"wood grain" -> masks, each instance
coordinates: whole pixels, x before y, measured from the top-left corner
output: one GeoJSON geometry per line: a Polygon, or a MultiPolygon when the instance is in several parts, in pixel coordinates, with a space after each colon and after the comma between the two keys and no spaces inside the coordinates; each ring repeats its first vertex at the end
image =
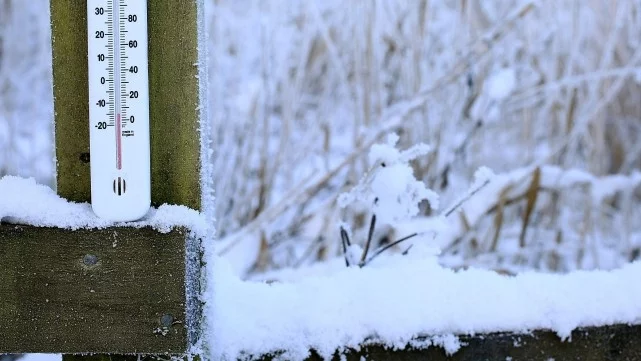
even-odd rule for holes
{"type": "Polygon", "coordinates": [[[151,134],[152,166],[152,201],[156,206],[164,203],[185,205],[194,209],[201,209],[199,107],[198,52],[197,0],[148,0],[149,26],[149,61],[151,134]]]}
{"type": "Polygon", "coordinates": [[[0,224],[0,351],[8,353],[28,353],[32,352],[150,354],[163,353],[182,354],[188,350],[188,334],[186,329],[185,254],[185,232],[178,230],[163,234],[148,228],[112,228],[100,230],[82,230],[70,231],[62,229],[0,224]]]}
{"type": "Polygon", "coordinates": [[[89,127],[88,87],[87,32],[87,10],[86,0],[51,0],[53,75],[54,109],[55,113],[55,140],[57,164],[57,190],[60,195],[69,200],[80,202],[90,202],[89,127]]]}

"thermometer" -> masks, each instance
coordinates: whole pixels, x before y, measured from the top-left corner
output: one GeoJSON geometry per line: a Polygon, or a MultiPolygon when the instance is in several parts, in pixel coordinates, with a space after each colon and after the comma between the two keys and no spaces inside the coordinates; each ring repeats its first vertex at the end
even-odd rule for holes
{"type": "Polygon", "coordinates": [[[99,217],[115,221],[133,221],[141,218],[148,212],[150,205],[150,164],[149,103],[147,31],[147,0],[87,0],[89,112],[90,141],[91,200],[93,210],[99,217]]]}

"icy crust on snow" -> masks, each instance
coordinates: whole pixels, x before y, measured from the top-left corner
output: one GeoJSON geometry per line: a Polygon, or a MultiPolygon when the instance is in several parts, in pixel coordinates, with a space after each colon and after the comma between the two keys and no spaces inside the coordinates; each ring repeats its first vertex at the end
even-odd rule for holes
{"type": "Polygon", "coordinates": [[[32,179],[26,179],[13,176],[0,177],[0,221],[34,226],[63,228],[72,230],[86,228],[105,228],[110,226],[143,227],[151,227],[160,232],[166,233],[177,227],[184,227],[198,235],[205,235],[207,231],[207,225],[200,213],[184,206],[168,205],[163,205],[156,209],[152,208],[145,218],[139,221],[133,222],[116,223],[99,218],[93,213],[90,204],[70,202],[60,197],[49,187],[38,184],[32,179]]]}
{"type": "Polygon", "coordinates": [[[281,359],[292,360],[305,359],[311,347],[326,358],[342,347],[358,347],[364,342],[378,342],[393,348],[402,348],[420,336],[427,337],[418,346],[440,345],[452,354],[461,346],[457,335],[502,331],[523,333],[537,329],[550,329],[566,340],[576,327],[637,323],[641,322],[641,288],[633,287],[641,274],[641,263],[635,263],[614,271],[585,271],[566,274],[523,273],[513,277],[501,275],[488,270],[472,269],[455,272],[438,265],[435,255],[426,248],[406,255],[389,257],[362,268],[340,268],[337,264],[317,265],[305,277],[287,281],[275,274],[272,283],[243,281],[236,277],[223,260],[210,260],[217,278],[212,280],[215,291],[207,296],[210,306],[207,311],[211,321],[210,340],[214,354],[213,359],[234,360],[245,355],[256,356],[267,353],[284,352],[281,359]]]}

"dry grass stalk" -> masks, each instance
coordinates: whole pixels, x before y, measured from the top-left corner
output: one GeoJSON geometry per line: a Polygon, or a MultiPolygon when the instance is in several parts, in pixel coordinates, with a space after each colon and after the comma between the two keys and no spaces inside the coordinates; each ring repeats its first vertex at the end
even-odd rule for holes
{"type": "Polygon", "coordinates": [[[525,211],[523,215],[523,219],[521,231],[519,238],[519,243],[521,248],[525,248],[525,241],[526,233],[529,223],[530,219],[535,207],[539,192],[541,180],[541,168],[537,167],[534,171],[532,175],[532,180],[526,192],[526,198],[527,202],[525,211]]]}

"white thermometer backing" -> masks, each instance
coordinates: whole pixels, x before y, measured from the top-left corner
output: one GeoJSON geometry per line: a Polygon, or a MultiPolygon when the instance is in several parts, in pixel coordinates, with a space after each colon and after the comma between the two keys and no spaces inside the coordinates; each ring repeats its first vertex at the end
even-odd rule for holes
{"type": "Polygon", "coordinates": [[[147,25],[147,0],[87,0],[88,42],[89,121],[90,131],[91,207],[99,217],[115,221],[133,221],[141,218],[148,212],[151,198],[149,120],[148,42],[147,25]]]}

